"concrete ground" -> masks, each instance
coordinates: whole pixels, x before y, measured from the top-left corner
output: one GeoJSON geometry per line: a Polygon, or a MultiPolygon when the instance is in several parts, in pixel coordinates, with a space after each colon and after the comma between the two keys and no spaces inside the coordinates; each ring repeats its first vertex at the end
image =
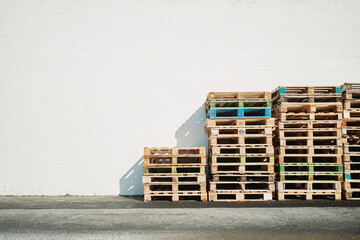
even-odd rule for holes
{"type": "Polygon", "coordinates": [[[169,202],[157,202],[143,203],[141,197],[135,198],[117,197],[0,197],[0,239],[161,239],[302,239],[360,239],[360,201],[320,201],[306,202],[302,201],[242,203],[201,203],[192,201],[175,203],[169,202]]]}

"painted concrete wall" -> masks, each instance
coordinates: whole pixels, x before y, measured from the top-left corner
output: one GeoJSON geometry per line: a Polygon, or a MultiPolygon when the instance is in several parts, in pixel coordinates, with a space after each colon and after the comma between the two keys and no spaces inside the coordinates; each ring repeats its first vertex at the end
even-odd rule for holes
{"type": "Polygon", "coordinates": [[[344,82],[357,82],[360,78],[360,1],[318,1],[285,1],[200,1],[140,0],[132,1],[60,0],[40,1],[2,0],[0,4],[0,195],[44,194],[49,195],[72,194],[76,195],[111,194],[141,194],[142,154],[144,146],[206,146],[206,135],[203,130],[205,120],[203,104],[208,91],[270,91],[279,85],[338,85],[344,82]]]}

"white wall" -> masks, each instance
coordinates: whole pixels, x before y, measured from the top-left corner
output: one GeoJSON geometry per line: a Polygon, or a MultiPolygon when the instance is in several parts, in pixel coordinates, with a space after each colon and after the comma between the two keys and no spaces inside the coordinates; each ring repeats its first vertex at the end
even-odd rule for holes
{"type": "Polygon", "coordinates": [[[144,146],[197,146],[206,145],[206,136],[202,129],[205,121],[202,105],[209,91],[270,91],[279,85],[339,85],[345,82],[360,81],[360,1],[291,1],[191,1],[153,0],[117,1],[31,0],[0,0],[0,195],[49,195],[72,194],[76,195],[109,194],[142,194],[141,176],[142,172],[141,159],[144,146]]]}

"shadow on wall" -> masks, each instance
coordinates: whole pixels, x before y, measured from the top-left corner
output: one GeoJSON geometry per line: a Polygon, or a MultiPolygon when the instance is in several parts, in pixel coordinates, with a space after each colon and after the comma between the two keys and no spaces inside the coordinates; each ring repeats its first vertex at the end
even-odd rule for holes
{"type": "MultiPolygon", "coordinates": [[[[205,146],[207,150],[207,135],[204,129],[206,118],[204,104],[196,110],[186,122],[182,124],[176,132],[175,136],[177,140],[177,147],[200,147],[205,146]]],[[[142,182],[143,166],[143,156],[120,178],[120,195],[143,195],[144,189],[142,182]]]]}
{"type": "Polygon", "coordinates": [[[177,140],[177,147],[201,147],[205,146],[207,149],[207,134],[204,129],[205,124],[206,120],[206,116],[204,104],[198,108],[185,123],[182,124],[177,131],[176,130],[175,136],[177,140]]]}
{"type": "Polygon", "coordinates": [[[120,178],[120,195],[143,195],[144,191],[144,188],[142,183],[143,165],[143,156],[120,178]]]}

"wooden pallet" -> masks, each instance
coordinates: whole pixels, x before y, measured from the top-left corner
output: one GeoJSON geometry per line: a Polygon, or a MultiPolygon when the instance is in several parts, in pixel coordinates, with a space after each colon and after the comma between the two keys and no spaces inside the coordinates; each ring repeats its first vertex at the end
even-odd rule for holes
{"type": "Polygon", "coordinates": [[[242,192],[244,191],[248,192],[252,192],[267,191],[265,192],[271,191],[275,191],[275,183],[273,182],[217,182],[211,181],[213,182],[209,182],[209,187],[210,191],[216,191],[229,190],[242,192]]]}
{"type": "Polygon", "coordinates": [[[286,154],[284,155],[278,155],[277,157],[277,161],[279,164],[288,163],[338,163],[338,164],[342,163],[342,154],[300,154],[295,156],[291,154],[286,156],[286,154]]]}
{"type": "Polygon", "coordinates": [[[196,198],[200,201],[205,202],[207,201],[207,192],[194,192],[186,193],[182,192],[178,192],[176,193],[144,193],[144,202],[150,202],[150,201],[163,199],[170,200],[174,202],[176,202],[188,199],[194,200],[192,199],[196,198]]]}
{"type": "Polygon", "coordinates": [[[225,100],[228,99],[270,99],[270,92],[210,92],[207,96],[207,102],[208,100],[221,99],[225,100]]]}
{"type": "Polygon", "coordinates": [[[264,173],[260,174],[216,174],[212,175],[212,181],[217,182],[264,182],[274,182],[275,180],[275,176],[272,172],[271,174],[267,173],[264,173]]]}
{"type": "Polygon", "coordinates": [[[333,175],[334,174],[341,174],[344,172],[344,168],[343,164],[320,163],[313,163],[311,164],[307,163],[283,163],[285,164],[281,164],[277,165],[278,168],[281,176],[281,174],[287,175],[285,174],[294,175],[306,175],[311,174],[316,175],[329,174],[333,175]]]}
{"type": "Polygon", "coordinates": [[[360,170],[345,170],[344,173],[345,178],[345,182],[360,182],[360,170]]]}
{"type": "Polygon", "coordinates": [[[345,190],[344,193],[344,198],[347,200],[360,200],[360,190],[345,190]]]}
{"type": "Polygon", "coordinates": [[[212,192],[214,191],[209,191],[209,201],[224,201],[228,202],[235,201],[241,202],[246,201],[272,201],[273,199],[273,195],[274,193],[270,191],[266,192],[261,191],[257,192],[239,192],[228,190],[224,190],[222,191],[218,191],[212,192]]]}
{"type": "Polygon", "coordinates": [[[243,128],[224,128],[220,127],[212,128],[208,131],[209,135],[214,136],[231,136],[236,135],[234,136],[241,135],[248,136],[252,135],[260,137],[266,135],[267,135],[271,136],[273,131],[273,127],[272,127],[262,126],[264,127],[259,127],[253,128],[249,127],[243,128]]]}
{"type": "Polygon", "coordinates": [[[343,105],[345,110],[353,110],[360,109],[360,99],[356,99],[354,100],[344,100],[343,105]]]}
{"type": "Polygon", "coordinates": [[[341,192],[342,188],[342,183],[337,181],[332,182],[328,182],[300,181],[292,181],[294,182],[287,181],[289,182],[276,182],[277,190],[279,192],[285,192],[289,191],[294,192],[298,191],[303,192],[325,192],[334,193],[341,192]]]}
{"type": "Polygon", "coordinates": [[[255,155],[259,156],[263,156],[269,154],[274,154],[274,147],[271,145],[220,145],[222,146],[216,145],[209,145],[210,147],[209,149],[211,154],[215,155],[230,154],[234,154],[247,155],[249,154],[255,156],[255,155]]]}
{"type": "Polygon", "coordinates": [[[243,108],[213,108],[208,111],[207,116],[209,118],[219,119],[236,118],[267,118],[271,117],[271,108],[269,107],[259,107],[253,108],[249,107],[243,108]]]}
{"type": "Polygon", "coordinates": [[[247,174],[254,173],[252,174],[261,173],[270,173],[268,174],[274,173],[274,164],[272,163],[256,163],[236,164],[215,164],[209,163],[209,167],[211,174],[233,173],[243,174],[247,174]]]}
{"type": "Polygon", "coordinates": [[[144,184],[147,183],[205,183],[206,181],[206,176],[205,174],[199,175],[193,175],[193,176],[190,174],[191,175],[183,176],[142,176],[142,181],[144,184]]]}
{"type": "Polygon", "coordinates": [[[270,127],[274,127],[275,125],[275,119],[273,118],[252,118],[240,119],[236,118],[234,119],[207,119],[205,125],[205,130],[208,131],[213,128],[243,128],[257,128],[270,127]]]}
{"type": "Polygon", "coordinates": [[[360,155],[356,154],[346,153],[344,155],[344,163],[349,162],[360,162],[360,155]]]}
{"type": "Polygon", "coordinates": [[[358,121],[360,120],[360,109],[352,109],[350,110],[344,110],[343,113],[343,118],[348,119],[350,119],[358,121]]]}
{"type": "Polygon", "coordinates": [[[272,99],[272,103],[274,107],[280,103],[326,103],[342,102],[342,95],[338,93],[336,94],[317,95],[309,94],[299,95],[287,94],[283,94],[276,97],[272,99]]]}
{"type": "Polygon", "coordinates": [[[337,113],[331,112],[310,113],[308,112],[284,113],[280,113],[274,114],[274,111],[273,113],[273,117],[274,117],[280,121],[284,121],[307,120],[315,120],[317,121],[324,120],[328,121],[333,120],[340,120],[344,117],[343,116],[342,112],[337,113]]]}
{"type": "Polygon", "coordinates": [[[275,142],[279,143],[277,145],[285,147],[295,147],[299,146],[301,147],[306,146],[310,147],[323,146],[336,146],[341,147],[343,142],[342,140],[343,139],[336,136],[334,137],[326,136],[328,137],[280,137],[278,141],[275,142]]]}
{"type": "Polygon", "coordinates": [[[343,98],[346,100],[356,100],[360,99],[360,91],[358,90],[349,90],[345,92],[343,92],[343,98]]]}
{"type": "Polygon", "coordinates": [[[320,112],[327,113],[340,113],[343,111],[343,107],[341,102],[337,102],[335,103],[281,103],[277,106],[273,106],[272,111],[273,116],[275,116],[281,113],[322,113],[320,112]]]}
{"type": "Polygon", "coordinates": [[[323,128],[325,129],[282,129],[275,131],[274,132],[276,137],[279,137],[280,139],[291,138],[299,139],[308,138],[318,139],[327,138],[336,138],[340,139],[343,136],[341,128],[331,128],[327,129],[323,128]]]}
{"type": "Polygon", "coordinates": [[[359,91],[360,93],[360,84],[358,83],[344,83],[342,86],[342,91],[345,92],[350,90],[355,91],[359,91]]]}
{"type": "Polygon", "coordinates": [[[341,173],[314,172],[310,173],[302,172],[289,172],[287,173],[281,173],[277,174],[277,179],[279,179],[279,181],[291,181],[289,182],[298,181],[343,181],[343,174],[341,173]]]}
{"type": "Polygon", "coordinates": [[[213,108],[246,108],[251,107],[249,108],[264,107],[271,107],[271,100],[263,99],[229,99],[231,100],[225,99],[218,99],[216,100],[210,100],[205,103],[205,107],[206,111],[208,111],[213,108]]]}
{"type": "Polygon", "coordinates": [[[181,155],[175,156],[165,157],[158,155],[155,155],[151,156],[144,156],[144,161],[143,165],[145,166],[164,165],[175,165],[179,164],[190,165],[200,165],[198,164],[205,165],[206,163],[206,156],[190,157],[185,156],[181,155]]]}
{"type": "Polygon", "coordinates": [[[296,156],[311,155],[331,155],[335,154],[336,155],[343,154],[343,148],[338,146],[281,146],[275,148],[275,153],[278,155],[296,156]]]}
{"type": "Polygon", "coordinates": [[[319,96],[324,95],[341,94],[342,92],[342,87],[340,86],[280,86],[271,92],[271,98],[276,98],[277,96],[286,94],[287,95],[315,95],[319,96]]]}
{"type": "Polygon", "coordinates": [[[210,155],[209,158],[209,162],[213,163],[214,164],[236,164],[255,163],[274,163],[274,155],[268,155],[266,154],[262,156],[244,155],[233,155],[229,154],[231,155],[210,155]]]}
{"type": "Polygon", "coordinates": [[[357,129],[360,128],[360,118],[358,119],[343,119],[342,122],[342,127],[345,128],[353,128],[357,129]]]}
{"type": "Polygon", "coordinates": [[[278,128],[282,130],[291,129],[311,129],[315,130],[320,129],[332,129],[341,128],[342,124],[342,120],[289,120],[287,121],[279,121],[278,124],[278,128]]]}
{"type": "Polygon", "coordinates": [[[295,191],[288,191],[284,192],[279,192],[277,193],[277,197],[278,201],[282,201],[286,200],[287,197],[292,196],[301,197],[308,201],[309,201],[313,200],[314,196],[323,197],[330,197],[335,200],[337,201],[341,200],[341,192],[332,193],[326,192],[328,191],[320,192],[309,192],[303,191],[305,192],[295,191]]]}
{"type": "Polygon", "coordinates": [[[143,169],[143,174],[151,176],[152,175],[164,175],[162,176],[171,175],[178,175],[182,176],[184,174],[195,174],[193,173],[204,174],[205,172],[205,165],[193,166],[184,165],[168,166],[161,165],[157,165],[155,166],[144,166],[143,169]]]}
{"type": "Polygon", "coordinates": [[[360,145],[351,145],[345,144],[344,147],[344,153],[347,154],[355,154],[353,155],[357,154],[360,155],[360,145]]]}
{"type": "Polygon", "coordinates": [[[214,136],[212,135],[208,137],[209,146],[218,145],[216,146],[227,145],[272,145],[272,136],[271,134],[267,135],[257,134],[259,135],[238,135],[230,136],[224,135],[214,136]]]}
{"type": "Polygon", "coordinates": [[[201,192],[206,192],[206,182],[204,183],[193,183],[184,182],[180,183],[145,183],[144,186],[144,194],[149,193],[153,193],[151,194],[158,193],[176,193],[181,192],[187,194],[196,193],[200,191],[201,192]]]}
{"type": "Polygon", "coordinates": [[[206,148],[204,147],[185,147],[179,148],[173,147],[175,148],[163,147],[152,147],[154,148],[145,147],[144,150],[144,155],[147,156],[184,156],[188,157],[193,156],[206,156],[206,148]]]}

